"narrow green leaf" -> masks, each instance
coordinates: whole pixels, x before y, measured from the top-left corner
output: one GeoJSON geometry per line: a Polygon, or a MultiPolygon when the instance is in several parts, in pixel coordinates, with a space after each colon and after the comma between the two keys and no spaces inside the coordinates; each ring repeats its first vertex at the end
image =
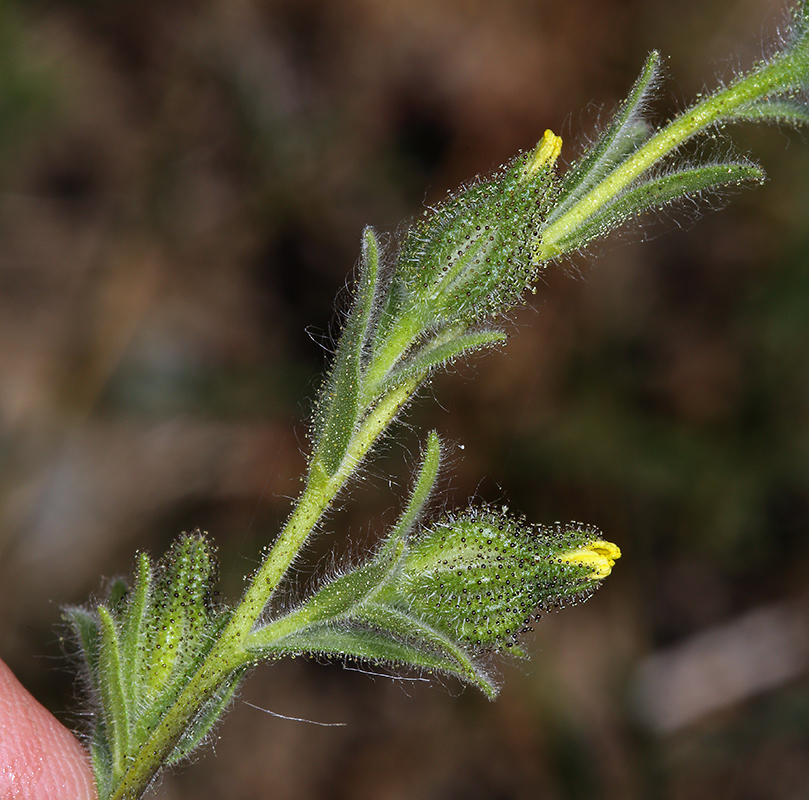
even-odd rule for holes
{"type": "MultiPolygon", "coordinates": [[[[385,633],[410,641],[425,659],[436,659],[444,665],[435,667],[456,676],[480,689],[491,699],[496,695],[497,689],[491,678],[481,665],[468,653],[466,649],[444,633],[433,627],[419,617],[382,604],[370,603],[362,607],[363,619],[377,627],[385,633]]],[[[415,666],[424,666],[424,663],[416,663],[415,666]]]]}
{"type": "Polygon", "coordinates": [[[504,332],[496,330],[489,330],[459,335],[444,343],[430,343],[404,362],[388,376],[384,382],[375,390],[374,395],[384,395],[392,387],[403,381],[422,375],[426,376],[434,370],[445,366],[455,359],[480,349],[505,343],[508,337],[504,332]]]}
{"type": "MultiPolygon", "coordinates": [[[[798,0],[792,11],[792,20],[791,29],[788,33],[791,40],[787,48],[787,52],[791,54],[797,52],[801,54],[805,60],[808,54],[806,52],[809,48],[809,2],[806,0],[798,0]]],[[[805,88],[807,81],[807,77],[804,73],[802,84],[805,88]]],[[[806,71],[809,67],[805,62],[802,65],[806,71]]]]}
{"type": "Polygon", "coordinates": [[[90,758],[99,799],[104,800],[111,795],[113,779],[113,768],[110,749],[103,722],[96,725],[90,745],[90,758]]]}
{"type": "Polygon", "coordinates": [[[129,587],[126,581],[122,578],[116,577],[111,582],[108,588],[107,603],[108,608],[113,614],[117,621],[120,619],[125,608],[129,587]]]}
{"type": "Polygon", "coordinates": [[[98,692],[99,656],[99,623],[97,615],[82,607],[74,606],[63,609],[63,616],[76,633],[81,650],[81,654],[86,664],[94,691],[98,692]]]}
{"type": "MultiPolygon", "coordinates": [[[[142,552],[138,554],[136,562],[136,573],[133,586],[129,594],[128,603],[121,631],[121,643],[123,666],[128,684],[132,686],[132,697],[138,697],[142,690],[145,656],[144,652],[149,636],[148,623],[151,615],[152,567],[148,555],[142,552]]],[[[130,707],[129,712],[132,717],[138,713],[138,709],[130,707]]]]}
{"type": "Polygon", "coordinates": [[[620,107],[610,124],[583,158],[566,172],[562,179],[557,200],[547,218],[545,224],[549,224],[561,216],[583,197],[601,180],[647,139],[650,127],[642,118],[645,103],[659,72],[660,54],[653,50],[647,58],[641,73],[629,94],[620,107]]]}
{"type": "Polygon", "coordinates": [[[331,581],[321,588],[299,608],[251,632],[247,637],[245,648],[251,651],[264,648],[296,631],[307,629],[314,625],[324,622],[333,622],[352,617],[358,607],[385,579],[390,571],[395,553],[391,551],[388,560],[376,559],[362,567],[331,581]]]}
{"type": "Polygon", "coordinates": [[[119,636],[114,620],[106,607],[100,605],[98,609],[100,627],[99,686],[106,733],[110,748],[113,773],[118,774],[124,770],[129,747],[129,727],[127,690],[124,684],[119,636]]]}
{"type": "Polygon", "coordinates": [[[406,507],[390,533],[386,538],[387,542],[394,543],[405,539],[422,514],[432,492],[436,481],[441,459],[441,444],[438,435],[435,431],[431,431],[428,436],[422,460],[421,466],[406,507]]]}
{"type": "Polygon", "coordinates": [[[400,639],[388,632],[364,625],[346,624],[340,625],[321,624],[297,632],[264,648],[255,648],[257,658],[270,658],[286,655],[322,655],[343,658],[355,658],[379,664],[399,665],[440,672],[453,675],[480,688],[488,697],[493,698],[497,692],[497,687],[482,666],[468,657],[457,658],[452,655],[449,648],[441,647],[445,643],[451,645],[438,633],[422,630],[426,637],[422,640],[400,639]]]}
{"type": "Polygon", "coordinates": [[[344,328],[330,372],[319,401],[314,431],[316,440],[314,462],[322,466],[328,475],[333,475],[339,468],[355,428],[359,414],[359,399],[361,380],[362,356],[367,332],[372,316],[375,295],[379,287],[379,249],[373,230],[367,227],[363,236],[362,255],[354,305],[344,328]]]}
{"type": "Polygon", "coordinates": [[[622,224],[626,220],[651,208],[659,208],[680,198],[700,192],[742,182],[747,180],[760,182],[763,178],[763,172],[759,167],[747,164],[728,163],[698,167],[683,170],[651,180],[625,192],[559,241],[560,253],[573,251],[622,224]]]}
{"type": "Polygon", "coordinates": [[[219,688],[215,695],[203,706],[167,760],[166,765],[171,766],[186,757],[198,746],[213,729],[231,702],[240,684],[244,674],[244,670],[236,670],[231,675],[219,688]]]}
{"type": "MultiPolygon", "coordinates": [[[[63,615],[76,633],[86,668],[86,675],[94,708],[98,712],[104,696],[101,689],[100,644],[99,618],[97,614],[81,607],[68,607],[63,610],[63,615]]],[[[90,743],[90,756],[100,799],[109,796],[112,778],[112,757],[110,744],[107,734],[106,717],[103,712],[96,716],[94,729],[90,743]]]]}
{"type": "Polygon", "coordinates": [[[364,335],[363,346],[368,344],[368,336],[370,325],[379,296],[383,293],[381,274],[379,269],[380,247],[375,231],[369,226],[364,229],[361,252],[363,270],[361,274],[363,283],[359,288],[362,295],[362,303],[363,329],[364,335]]]}
{"type": "Polygon", "coordinates": [[[809,106],[805,103],[789,98],[772,98],[753,103],[736,111],[728,120],[733,121],[773,122],[794,125],[809,125],[809,106]]]}
{"type": "Polygon", "coordinates": [[[298,632],[265,648],[254,650],[259,658],[272,658],[285,655],[323,655],[347,658],[356,658],[377,663],[420,666],[429,669],[441,669],[441,660],[422,653],[414,646],[406,642],[402,642],[364,627],[357,627],[318,625],[298,632]]]}

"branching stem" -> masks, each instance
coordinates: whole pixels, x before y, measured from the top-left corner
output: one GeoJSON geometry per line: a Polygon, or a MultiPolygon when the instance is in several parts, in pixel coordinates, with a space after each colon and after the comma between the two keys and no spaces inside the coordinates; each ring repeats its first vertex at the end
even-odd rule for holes
{"type": "Polygon", "coordinates": [[[648,170],[685,142],[712,125],[734,116],[734,112],[784,86],[795,69],[793,53],[786,53],[765,67],[742,78],[727,88],[719,91],[694,106],[660,130],[613,172],[542,232],[542,240],[537,253],[539,261],[554,258],[563,252],[558,243],[572,230],[579,227],[648,170]]]}
{"type": "MultiPolygon", "coordinates": [[[[491,318],[510,309],[537,269],[530,255],[520,260],[529,247],[538,262],[550,260],[619,224],[629,213],[757,173],[745,166],[708,164],[657,179],[646,174],[685,142],[711,126],[761,113],[761,119],[785,114],[797,124],[809,121],[807,108],[767,111],[770,100],[809,85],[809,12],[801,2],[793,47],[697,104],[640,144],[635,134],[620,144],[617,133],[573,174],[581,194],[557,187],[558,215],[542,230],[538,209],[553,193],[554,163],[562,141],[549,132],[527,167],[513,161],[511,184],[508,169],[465,205],[464,194],[437,222],[425,222],[416,260],[399,263],[391,287],[380,279],[378,246],[372,230],[365,230],[363,271],[356,299],[323,394],[322,412],[305,486],[287,522],[235,608],[207,618],[209,596],[203,593],[189,618],[192,660],[174,683],[168,681],[154,728],[143,745],[130,741],[136,680],[101,680],[102,694],[115,724],[107,724],[110,754],[104,800],[135,800],[143,795],[164,765],[185,755],[186,742],[198,743],[226,705],[243,672],[260,658],[256,642],[272,657],[281,640],[317,618],[315,611],[304,608],[264,628],[268,605],[303,546],[370,451],[432,371],[473,350],[501,342],[505,334],[485,327],[491,318]],[[191,625],[205,619],[218,620],[205,638],[191,625]],[[530,202],[515,206],[528,187],[530,202]]],[[[507,570],[498,566],[505,554],[532,552],[517,565],[538,569],[522,582],[535,588],[550,574],[549,592],[557,592],[565,569],[574,570],[576,592],[608,574],[620,549],[586,529],[567,529],[547,538],[557,549],[539,552],[535,528],[527,536],[511,531],[509,520],[474,513],[437,528],[411,548],[407,535],[431,491],[438,468],[438,437],[432,434],[422,475],[390,546],[401,560],[391,572],[401,582],[371,583],[374,593],[350,576],[338,588],[352,601],[351,585],[357,594],[358,621],[380,633],[375,641],[351,639],[352,629],[338,630],[307,652],[349,654],[448,671],[494,695],[496,687],[469,652],[469,647],[488,647],[511,638],[538,601],[521,610],[507,570]],[[447,626],[445,594],[457,578],[465,608],[480,600],[481,612],[447,626]],[[500,609],[485,599],[507,597],[500,609]],[[485,592],[478,588],[483,582],[498,589],[485,592]],[[434,554],[446,547],[442,561],[434,554]]],[[[139,602],[102,606],[96,618],[79,608],[72,615],[102,678],[141,674],[120,653],[129,653],[151,601],[149,559],[141,561],[139,602]],[[94,638],[94,619],[98,620],[100,643],[94,638]],[[122,607],[131,613],[124,624],[122,607]]],[[[165,630],[189,609],[179,600],[178,611],[158,616],[154,630],[165,630]]],[[[651,56],[636,96],[633,109],[649,82],[656,57],[651,56]]],[[[379,556],[363,575],[367,576],[386,562],[379,556]]],[[[163,666],[169,678],[175,663],[168,655],[163,666]]],[[[169,598],[182,596],[173,586],[169,598]]],[[[623,132],[625,119],[614,130],[623,132]]]]}
{"type": "Polygon", "coordinates": [[[253,659],[244,646],[245,639],[260,617],[287,570],[327,509],[373,445],[395,418],[402,407],[416,390],[423,379],[423,375],[411,378],[392,389],[368,414],[354,436],[338,471],[329,477],[313,463],[308,481],[289,519],[264,562],[259,569],[221,636],[194,676],[186,686],[132,763],[111,796],[111,800],[134,800],[143,794],[174,748],[188,725],[205,701],[211,697],[234,671],[245,668],[253,659]]]}

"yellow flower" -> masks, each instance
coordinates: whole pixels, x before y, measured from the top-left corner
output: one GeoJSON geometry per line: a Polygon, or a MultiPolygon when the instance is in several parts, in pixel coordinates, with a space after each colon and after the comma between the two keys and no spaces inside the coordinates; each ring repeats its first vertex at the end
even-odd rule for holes
{"type": "Polygon", "coordinates": [[[559,561],[592,568],[592,572],[587,576],[592,580],[601,580],[609,575],[617,559],[622,555],[618,546],[605,540],[595,540],[587,545],[565,552],[559,556],[559,561]]]}

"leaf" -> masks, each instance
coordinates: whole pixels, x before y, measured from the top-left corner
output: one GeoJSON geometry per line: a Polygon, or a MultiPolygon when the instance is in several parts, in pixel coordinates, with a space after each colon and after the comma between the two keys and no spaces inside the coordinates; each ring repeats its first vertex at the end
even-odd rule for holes
{"type": "Polygon", "coordinates": [[[809,105],[793,99],[785,98],[771,98],[755,102],[734,112],[729,121],[773,122],[794,125],[809,125],[809,105]]]}
{"type": "MultiPolygon", "coordinates": [[[[129,593],[127,606],[121,630],[121,640],[122,658],[125,665],[128,681],[132,686],[132,697],[138,696],[142,689],[142,680],[145,644],[149,638],[148,622],[150,617],[152,585],[152,566],[147,553],[139,553],[136,562],[136,575],[133,587],[129,593]]],[[[139,710],[130,706],[129,711],[130,715],[136,714],[139,710]]]]}
{"type": "Polygon", "coordinates": [[[658,178],[649,180],[625,192],[558,241],[560,252],[569,252],[577,249],[618,226],[631,217],[652,208],[659,208],[678,199],[707,190],[748,180],[761,182],[764,173],[759,167],[747,164],[726,163],[685,169],[658,178]]]}
{"type": "Polygon", "coordinates": [[[388,542],[397,542],[405,539],[422,514],[425,507],[433,490],[439,469],[441,457],[441,446],[439,437],[435,431],[431,431],[428,437],[423,456],[421,466],[405,509],[390,533],[386,538],[388,542]]]}
{"type": "Polygon", "coordinates": [[[366,228],[363,238],[362,254],[354,304],[342,334],[328,378],[321,392],[315,425],[315,436],[316,442],[313,462],[321,466],[329,476],[333,475],[341,464],[355,427],[359,414],[359,397],[361,385],[361,368],[362,354],[379,284],[378,275],[379,250],[377,241],[372,229],[366,228]]]}
{"type": "MultiPolygon", "coordinates": [[[[91,701],[98,708],[103,703],[100,682],[100,624],[97,614],[79,606],[63,608],[63,616],[72,627],[77,636],[85,669],[91,701]]],[[[94,730],[90,742],[90,756],[98,788],[99,798],[108,796],[112,778],[112,758],[107,733],[104,714],[96,718],[94,730]]]]}
{"type": "Polygon", "coordinates": [[[99,684],[105,726],[106,738],[109,744],[114,774],[122,772],[124,768],[129,749],[130,721],[128,711],[130,704],[127,698],[122,666],[119,636],[114,620],[106,607],[100,606],[98,610],[100,626],[99,684]]]}
{"type": "Polygon", "coordinates": [[[97,681],[98,675],[99,645],[99,624],[97,615],[82,607],[73,606],[63,609],[63,617],[72,627],[77,636],[81,651],[81,655],[85,662],[90,680],[96,693],[99,689],[97,681]]]}
{"type": "Polygon", "coordinates": [[[215,726],[231,703],[244,675],[244,670],[235,670],[219,688],[216,694],[201,708],[167,760],[166,765],[170,766],[185,758],[198,747],[215,726]]]}
{"type": "Polygon", "coordinates": [[[640,75],[608,127],[599,137],[596,142],[583,158],[566,172],[561,181],[557,198],[553,208],[545,220],[546,227],[564,214],[631,154],[648,138],[649,126],[642,118],[645,103],[659,73],[660,53],[653,50],[648,56],[640,75]]]}
{"type": "Polygon", "coordinates": [[[419,662],[410,662],[417,666],[439,669],[478,687],[492,700],[497,694],[496,686],[488,674],[463,646],[419,617],[383,604],[373,603],[363,607],[363,619],[371,623],[387,634],[410,641],[421,657],[419,662]],[[427,666],[431,662],[435,663],[434,667],[427,666]]]}
{"type": "Polygon", "coordinates": [[[126,598],[128,594],[129,588],[126,582],[122,578],[118,577],[111,581],[108,592],[107,606],[117,619],[120,615],[121,608],[125,605],[126,598]]]}
{"type": "Polygon", "coordinates": [[[338,624],[323,623],[301,630],[261,648],[251,646],[257,656],[262,658],[306,654],[356,658],[374,663],[406,666],[451,674],[479,687],[491,699],[497,694],[496,685],[483,667],[441,634],[411,620],[405,621],[399,612],[374,608],[368,608],[369,617],[376,617],[387,625],[393,624],[408,632],[403,636],[397,636],[388,629],[377,628],[347,619],[338,624]],[[391,615],[397,616],[395,623],[391,615]]]}
{"type": "Polygon", "coordinates": [[[447,342],[431,342],[399,365],[373,393],[378,396],[383,395],[394,386],[416,376],[427,376],[431,371],[446,366],[452,361],[475,350],[504,343],[508,339],[504,332],[496,330],[488,330],[456,336],[447,342]]]}

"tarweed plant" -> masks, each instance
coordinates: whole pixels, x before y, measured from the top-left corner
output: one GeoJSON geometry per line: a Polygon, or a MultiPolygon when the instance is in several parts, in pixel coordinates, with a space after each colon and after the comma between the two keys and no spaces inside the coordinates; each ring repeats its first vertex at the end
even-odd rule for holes
{"type": "Polygon", "coordinates": [[[474,180],[417,218],[393,243],[384,244],[370,227],[363,232],[352,302],[312,415],[307,476],[293,510],[236,604],[220,602],[214,586],[216,567],[212,545],[203,533],[184,534],[160,561],[138,554],[131,579],[112,582],[105,601],[64,611],[78,638],[94,712],[89,746],[100,798],[139,798],[164,768],[185,758],[207,737],[226,710],[248,669],[259,662],[292,655],[325,655],[455,676],[493,698],[497,692],[492,653],[523,654],[519,641],[540,611],[586,599],[611,571],[621,551],[592,526],[579,523],[540,525],[493,506],[475,506],[431,519],[425,514],[442,464],[442,444],[435,431],[426,435],[418,468],[398,519],[361,563],[334,576],[296,603],[274,603],[292,566],[346,485],[360,476],[364,464],[399,415],[430,378],[476,351],[501,347],[508,337],[498,324],[533,288],[541,270],[642,213],[705,192],[764,179],[762,169],[747,160],[708,160],[681,154],[681,146],[701,134],[722,132],[728,123],[751,121],[799,125],[809,122],[809,7],[803,1],[793,10],[787,34],[776,52],[658,129],[646,118],[648,100],[659,82],[660,56],[653,51],[628,96],[601,135],[564,174],[557,174],[562,139],[547,130],[534,150],[520,155],[488,178],[474,180]]]}

